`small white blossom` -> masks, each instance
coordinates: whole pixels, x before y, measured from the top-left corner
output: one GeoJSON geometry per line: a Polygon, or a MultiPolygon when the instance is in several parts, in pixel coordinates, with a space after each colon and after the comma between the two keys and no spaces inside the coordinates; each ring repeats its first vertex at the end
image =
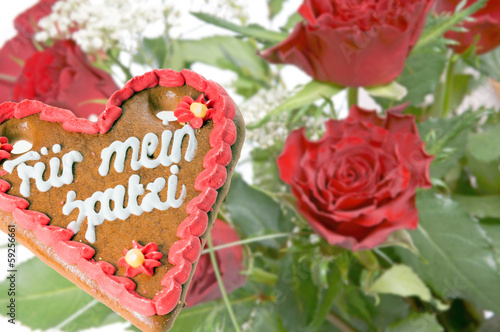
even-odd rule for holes
{"type": "MultiPolygon", "coordinates": [[[[245,119],[248,124],[254,124],[258,122],[292,95],[293,91],[288,91],[281,89],[276,89],[266,90],[262,89],[255,95],[240,105],[241,110],[245,119]]],[[[288,134],[285,122],[285,116],[278,116],[259,128],[247,131],[247,139],[258,144],[263,149],[273,146],[276,141],[284,141],[288,134]]]]}
{"type": "Polygon", "coordinates": [[[42,30],[35,35],[36,40],[42,42],[52,39],[64,39],[71,38],[87,53],[106,51],[112,48],[118,48],[124,51],[134,53],[137,49],[145,29],[152,25],[163,27],[157,31],[157,35],[161,35],[164,31],[165,14],[170,8],[161,0],[90,0],[86,1],[74,0],[61,0],[52,5],[52,13],[39,21],[39,25],[42,30]]]}
{"type": "Polygon", "coordinates": [[[321,239],[319,235],[315,234],[311,234],[309,237],[309,242],[314,245],[319,243],[321,239]]]}

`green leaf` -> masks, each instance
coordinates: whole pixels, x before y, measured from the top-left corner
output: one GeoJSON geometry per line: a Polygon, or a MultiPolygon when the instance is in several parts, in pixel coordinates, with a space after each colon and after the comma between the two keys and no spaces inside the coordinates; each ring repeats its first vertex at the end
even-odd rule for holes
{"type": "Polygon", "coordinates": [[[445,331],[477,331],[482,322],[484,318],[484,313],[478,310],[468,302],[460,299],[458,299],[453,301],[448,311],[443,312],[438,315],[438,321],[443,327],[445,331]]]}
{"type": "Polygon", "coordinates": [[[311,104],[316,101],[322,99],[329,99],[336,94],[343,90],[343,87],[342,87],[328,83],[321,82],[313,80],[307,84],[293,96],[289,98],[282,104],[269,113],[256,124],[247,125],[248,130],[260,127],[272,119],[272,117],[276,116],[285,112],[311,104]]]}
{"type": "MultiPolygon", "coordinates": [[[[279,325],[274,303],[266,299],[259,300],[256,293],[256,289],[247,283],[247,286],[239,289],[229,295],[232,307],[242,330],[253,331],[287,332],[279,325]]],[[[217,300],[183,309],[175,321],[174,325],[170,332],[203,332],[234,331],[226,309],[221,300],[217,300]]]]}
{"type": "Polygon", "coordinates": [[[440,81],[440,77],[445,68],[446,62],[446,51],[442,48],[429,47],[420,50],[419,52],[413,52],[406,61],[404,70],[397,80],[400,84],[408,88],[408,93],[403,100],[405,102],[409,102],[414,106],[422,104],[426,96],[434,92],[440,81]]]}
{"type": "Polygon", "coordinates": [[[450,91],[449,100],[448,104],[450,105],[451,111],[455,111],[462,103],[467,93],[468,93],[470,84],[473,79],[472,75],[458,73],[453,75],[451,79],[451,84],[450,91]]]}
{"type": "Polygon", "coordinates": [[[413,268],[432,290],[442,298],[464,298],[479,308],[491,310],[500,314],[500,297],[491,295],[500,293],[500,274],[489,239],[476,221],[458,204],[452,200],[429,191],[417,193],[417,206],[419,213],[419,224],[417,229],[411,232],[412,237],[426,263],[406,250],[396,248],[403,262],[413,268]]]}
{"type": "MultiPolygon", "coordinates": [[[[238,176],[233,176],[230,189],[226,199],[225,206],[231,217],[231,219],[241,232],[247,237],[258,236],[271,233],[292,231],[293,224],[285,220],[279,204],[270,197],[262,192],[253,188],[247,184],[238,176]]],[[[265,240],[258,244],[274,248],[279,248],[280,244],[284,240],[265,240]]]]}
{"type": "Polygon", "coordinates": [[[454,195],[452,199],[457,202],[469,213],[479,218],[500,218],[500,196],[496,195],[482,196],[476,196],[454,195]]]}
{"type": "Polygon", "coordinates": [[[441,21],[439,25],[434,25],[429,29],[425,29],[420,38],[414,49],[416,51],[432,43],[436,40],[440,38],[446,32],[461,22],[465,19],[473,14],[477,11],[484,7],[488,0],[480,0],[461,11],[458,12],[446,19],[441,21]]]}
{"type": "Polygon", "coordinates": [[[308,327],[313,330],[319,328],[325,319],[333,304],[335,298],[339,292],[341,285],[342,279],[339,270],[336,265],[331,266],[327,276],[328,288],[324,289],[318,289],[318,296],[319,300],[312,320],[308,327]]]}
{"type": "Polygon", "coordinates": [[[379,86],[375,86],[364,88],[371,96],[383,98],[400,101],[407,95],[408,91],[405,86],[401,85],[395,81],[386,85],[379,86]]]}
{"type": "Polygon", "coordinates": [[[349,322],[354,323],[357,318],[369,326],[369,329],[361,329],[364,330],[375,331],[374,320],[377,314],[377,309],[374,304],[373,298],[365,295],[358,286],[353,285],[349,285],[344,287],[335,301],[338,308],[344,315],[349,322]]]}
{"type": "Polygon", "coordinates": [[[292,332],[302,332],[311,331],[308,323],[313,322],[316,312],[316,308],[319,302],[318,289],[312,280],[310,268],[305,262],[300,262],[290,254],[282,258],[282,265],[279,272],[279,278],[276,287],[276,305],[277,311],[281,318],[283,324],[287,331],[292,332]]]}
{"type": "Polygon", "coordinates": [[[231,36],[214,36],[196,40],[179,40],[175,42],[176,53],[181,54],[185,64],[199,62],[217,67],[234,71],[246,77],[253,78],[260,81],[267,81],[269,78],[269,66],[264,60],[256,55],[257,49],[249,43],[231,36]]]}
{"type": "Polygon", "coordinates": [[[280,13],[283,7],[285,0],[267,0],[269,12],[269,18],[272,19],[278,14],[280,13]]]}
{"type": "Polygon", "coordinates": [[[500,48],[497,48],[485,54],[480,56],[481,68],[482,72],[486,74],[487,76],[492,78],[500,82],[500,48]]]}
{"type": "Polygon", "coordinates": [[[487,163],[478,161],[478,160],[469,154],[466,154],[467,168],[476,180],[477,186],[476,191],[484,195],[497,195],[500,191],[500,174],[499,163],[498,161],[494,161],[487,163]]]}
{"type": "Polygon", "coordinates": [[[143,38],[141,41],[141,47],[138,48],[138,52],[134,56],[134,61],[143,64],[147,65],[153,68],[166,68],[167,53],[168,55],[169,39],[167,33],[157,38],[143,38]]]}
{"type": "Polygon", "coordinates": [[[485,231],[493,246],[493,250],[495,254],[497,265],[500,265],[500,219],[483,219],[481,222],[481,228],[485,231]]]}
{"type": "Polygon", "coordinates": [[[376,308],[377,315],[374,319],[374,325],[378,327],[380,331],[386,331],[387,327],[393,322],[398,321],[407,317],[410,311],[410,306],[408,302],[403,298],[399,296],[389,295],[380,295],[380,301],[376,308]]]}
{"type": "Polygon", "coordinates": [[[283,184],[279,175],[279,169],[276,163],[276,161],[283,148],[282,145],[274,147],[266,147],[265,149],[258,147],[253,148],[251,152],[252,166],[254,174],[259,174],[259,176],[255,177],[255,185],[268,191],[273,192],[279,192],[282,188],[283,184]]]}
{"type": "Polygon", "coordinates": [[[170,64],[167,60],[167,66],[177,70],[188,67],[195,62],[199,62],[216,67],[233,71],[238,74],[239,80],[237,81],[238,93],[242,91],[252,91],[260,88],[269,86],[270,76],[270,72],[268,63],[260,57],[256,55],[257,49],[250,43],[232,36],[214,36],[195,40],[177,40],[173,43],[171,55],[171,60],[177,63],[170,64]]]}
{"type": "Polygon", "coordinates": [[[440,178],[445,175],[448,170],[455,166],[464,155],[467,136],[467,132],[472,125],[485,113],[483,112],[466,112],[463,115],[449,119],[431,119],[418,125],[420,136],[424,138],[426,142],[426,149],[429,154],[437,156],[431,165],[431,177],[436,178],[440,178]]]}
{"type": "Polygon", "coordinates": [[[195,307],[183,309],[175,321],[173,328],[170,330],[171,332],[192,331],[208,331],[206,332],[216,331],[216,325],[227,319],[229,323],[229,317],[227,317],[227,313],[223,305],[218,302],[211,302],[203,304],[197,305],[195,307]]]}
{"type": "Polygon", "coordinates": [[[354,253],[354,255],[358,260],[367,270],[372,271],[376,271],[381,269],[381,267],[379,263],[377,258],[373,252],[369,250],[362,250],[354,253]]]}
{"type": "Polygon", "coordinates": [[[430,314],[426,314],[412,313],[411,315],[404,319],[395,323],[390,325],[386,331],[389,332],[442,332],[443,330],[442,326],[437,322],[436,317],[430,314]]]}
{"type": "Polygon", "coordinates": [[[390,234],[385,242],[378,246],[379,248],[384,247],[395,246],[399,246],[407,249],[411,251],[415,254],[418,255],[418,250],[415,246],[413,242],[411,237],[407,231],[403,229],[404,230],[399,230],[394,232],[390,234]]]}
{"type": "Polygon", "coordinates": [[[471,155],[479,161],[488,163],[497,160],[500,156],[500,144],[497,143],[500,142],[500,123],[495,125],[487,128],[480,133],[473,133],[469,134],[467,145],[467,150],[469,153],[471,155]]]}
{"type": "Polygon", "coordinates": [[[402,297],[417,296],[423,301],[430,302],[432,298],[430,291],[427,287],[411,268],[405,265],[393,265],[390,269],[386,270],[369,288],[369,293],[386,294],[390,294],[397,295],[402,297]]]}
{"type": "Polygon", "coordinates": [[[297,12],[294,12],[288,19],[284,27],[282,27],[286,30],[291,30],[295,25],[303,20],[302,16],[297,12]]]}
{"type": "Polygon", "coordinates": [[[269,30],[257,25],[241,26],[217,17],[206,13],[198,12],[192,12],[191,14],[203,21],[210,24],[235,32],[244,36],[249,37],[255,38],[260,41],[271,43],[279,43],[288,37],[288,34],[283,33],[269,30]]]}
{"type": "MultiPolygon", "coordinates": [[[[16,293],[14,297],[16,301],[17,320],[24,325],[34,329],[47,329],[56,327],[65,331],[77,331],[116,322],[120,322],[124,320],[106,306],[93,298],[37,258],[33,258],[19,265],[17,269],[16,280],[16,293]]],[[[0,307],[5,308],[10,300],[6,295],[10,284],[9,279],[0,283],[0,293],[4,295],[0,299],[0,307]]],[[[1,314],[5,315],[6,311],[2,310],[1,314]]]]}

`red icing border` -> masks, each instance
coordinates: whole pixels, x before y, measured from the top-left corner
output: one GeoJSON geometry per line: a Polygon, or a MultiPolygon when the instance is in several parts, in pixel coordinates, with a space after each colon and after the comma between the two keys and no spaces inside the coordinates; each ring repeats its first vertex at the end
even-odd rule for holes
{"type": "Polygon", "coordinates": [[[11,212],[17,224],[27,230],[33,231],[42,242],[52,247],[61,260],[69,264],[76,264],[89,277],[95,280],[104,292],[118,299],[121,305],[142,315],[148,316],[168,314],[178,305],[182,290],[182,286],[189,278],[193,263],[198,259],[201,252],[200,238],[205,232],[208,225],[208,213],[217,199],[217,189],[221,188],[227,177],[226,167],[232,159],[231,145],[236,141],[236,127],[233,121],[237,112],[234,103],[227,93],[220,85],[186,69],[179,72],[169,69],[163,69],[149,72],[141,76],[134,77],[120,90],[114,93],[109,99],[105,109],[98,118],[97,123],[77,117],[70,111],[46,105],[37,101],[26,100],[19,103],[7,102],[0,105],[0,123],[14,117],[18,119],[40,112],[40,119],[51,122],[60,122],[65,130],[89,134],[106,134],[122,114],[120,106],[135,93],[155,86],[178,87],[186,84],[205,94],[209,100],[213,100],[214,115],[212,119],[214,126],[209,139],[211,148],[203,160],[204,170],[195,179],[195,189],[201,193],[187,204],[186,212],[190,215],[180,224],[176,234],[180,239],[173,244],[168,253],[168,260],[174,267],[167,271],[161,282],[162,289],[152,300],[142,297],[135,291],[136,285],[130,278],[113,275],[116,269],[111,264],[102,261],[96,262],[93,258],[95,252],[93,248],[85,244],[70,240],[73,234],[69,229],[48,225],[50,221],[49,217],[38,211],[27,210],[29,203],[23,198],[9,195],[5,193],[10,187],[9,183],[0,179],[0,209],[11,212]]]}

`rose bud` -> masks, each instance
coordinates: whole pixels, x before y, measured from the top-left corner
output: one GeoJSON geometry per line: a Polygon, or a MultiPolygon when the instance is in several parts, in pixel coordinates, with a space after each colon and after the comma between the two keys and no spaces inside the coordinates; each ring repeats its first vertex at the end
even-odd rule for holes
{"type": "Polygon", "coordinates": [[[370,86],[388,84],[403,72],[406,59],[422,32],[432,0],[410,0],[406,1],[378,0],[355,1],[345,0],[305,0],[298,11],[306,21],[297,24],[289,37],[279,44],[263,52],[261,56],[273,63],[283,63],[295,65],[317,80],[329,82],[351,87],[370,86]]]}

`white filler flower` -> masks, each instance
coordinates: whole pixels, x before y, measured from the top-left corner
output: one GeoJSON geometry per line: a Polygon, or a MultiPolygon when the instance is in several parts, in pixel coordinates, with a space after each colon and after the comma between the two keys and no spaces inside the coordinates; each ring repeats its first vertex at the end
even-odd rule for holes
{"type": "Polygon", "coordinates": [[[86,53],[105,52],[111,48],[115,48],[132,53],[136,51],[144,32],[149,28],[154,27],[157,34],[161,35],[165,29],[164,23],[166,14],[170,8],[161,0],[90,0],[86,1],[76,0],[62,0],[55,3],[52,8],[52,13],[38,22],[42,30],[35,35],[36,40],[44,42],[50,39],[61,39],[72,38],[86,53]]]}

